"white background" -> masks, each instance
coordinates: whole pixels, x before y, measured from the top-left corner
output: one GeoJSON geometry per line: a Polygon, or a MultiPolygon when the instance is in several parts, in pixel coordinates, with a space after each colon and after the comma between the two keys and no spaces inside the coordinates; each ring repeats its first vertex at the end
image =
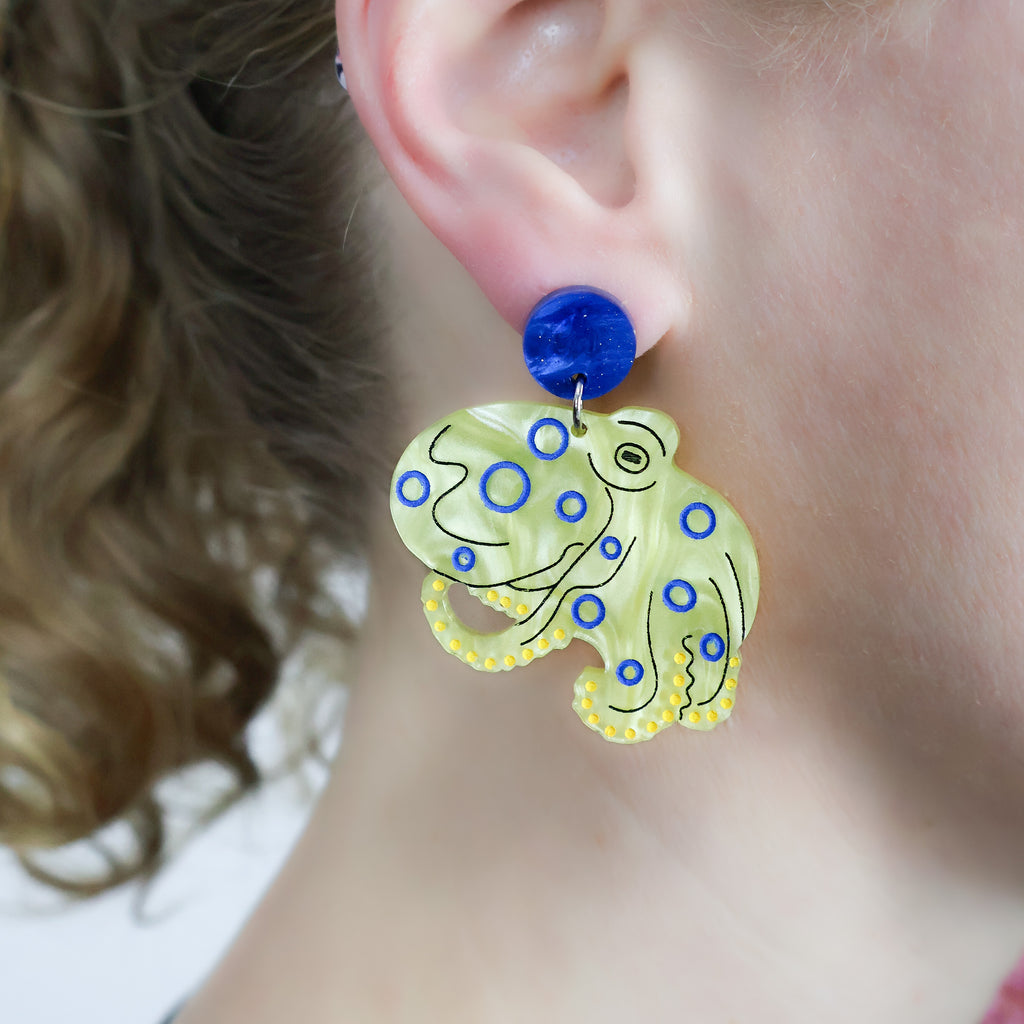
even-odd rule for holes
{"type": "Polygon", "coordinates": [[[158,1024],[210,971],[279,868],[305,822],[312,801],[308,790],[291,781],[275,784],[246,799],[185,848],[156,883],[143,910],[147,921],[137,921],[136,891],[129,889],[57,910],[51,893],[26,881],[10,856],[0,861],[0,1019],[6,1024],[158,1024]]]}
{"type": "MultiPolygon", "coordinates": [[[[274,700],[248,728],[248,747],[264,774],[276,779],[246,798],[185,845],[158,877],[141,909],[136,886],[71,905],[27,879],[11,855],[0,848],[0,1024],[161,1024],[212,970],[284,862],[310,814],[341,739],[346,692],[337,682],[346,676],[344,646],[324,637],[308,639],[286,662],[274,700]],[[300,771],[283,771],[295,747],[315,740],[322,757],[305,761],[300,771]]],[[[177,823],[191,820],[180,808],[205,804],[224,778],[218,770],[199,767],[160,788],[179,813],[170,820],[172,835],[177,823]]],[[[342,566],[323,575],[328,590],[358,624],[366,608],[366,572],[342,566]]]]}

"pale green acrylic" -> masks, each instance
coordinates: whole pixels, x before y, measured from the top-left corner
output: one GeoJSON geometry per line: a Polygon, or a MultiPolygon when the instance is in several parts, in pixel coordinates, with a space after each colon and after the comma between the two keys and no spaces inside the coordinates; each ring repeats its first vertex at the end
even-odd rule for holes
{"type": "MultiPolygon", "coordinates": [[[[658,411],[628,407],[608,416],[587,412],[585,436],[573,436],[570,409],[530,403],[503,403],[457,411],[420,433],[403,453],[392,482],[392,514],[404,544],[431,569],[421,591],[428,624],[443,648],[476,670],[498,672],[525,666],[579,638],[595,647],[604,665],[585,669],[575,681],[573,706],[584,724],[612,741],[630,743],[652,738],[674,722],[705,732],[727,720],[735,707],[740,645],[752,625],[758,599],[759,579],[756,552],[745,524],[722,496],[679,469],[672,460],[679,440],[676,423],[658,411]],[[448,598],[455,583],[514,621],[506,630],[483,634],[459,621],[448,598]],[[559,517],[555,508],[565,491],[577,491],[586,500],[586,513],[574,523],[559,517]],[[511,508],[523,495],[523,475],[530,480],[529,496],[515,512],[490,509],[481,493],[481,479],[498,462],[512,462],[522,470],[496,469],[487,481],[486,498],[501,508],[511,508]],[[561,426],[542,425],[529,445],[530,428],[545,418],[561,426]],[[399,496],[399,483],[411,470],[429,481],[428,497],[419,476],[406,477],[399,496]],[[716,523],[710,533],[711,518],[697,504],[711,508],[716,523]],[[573,603],[586,598],[573,617],[573,603]]],[[[564,515],[575,519],[582,505],[568,497],[560,504],[564,515]]]]}

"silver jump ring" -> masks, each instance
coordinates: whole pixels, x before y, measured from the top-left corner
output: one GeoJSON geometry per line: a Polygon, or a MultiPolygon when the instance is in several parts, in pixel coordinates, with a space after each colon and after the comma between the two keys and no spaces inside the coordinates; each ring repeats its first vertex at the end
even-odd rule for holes
{"type": "Polygon", "coordinates": [[[573,434],[578,437],[582,436],[587,432],[587,428],[582,419],[583,395],[586,379],[585,375],[578,374],[573,377],[575,384],[575,388],[573,400],[573,434]]]}

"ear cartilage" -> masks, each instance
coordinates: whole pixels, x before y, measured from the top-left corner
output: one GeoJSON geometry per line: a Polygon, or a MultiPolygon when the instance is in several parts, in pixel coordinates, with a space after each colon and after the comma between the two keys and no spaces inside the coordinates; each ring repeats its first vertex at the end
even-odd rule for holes
{"type": "Polygon", "coordinates": [[[429,569],[420,597],[429,628],[444,650],[475,670],[494,674],[524,667],[578,639],[593,646],[602,664],[584,669],[575,682],[573,708],[586,726],[612,742],[627,744],[649,739],[676,723],[705,732],[728,720],[735,706],[741,644],[749,631],[758,602],[759,578],[756,552],[744,522],[721,495],[681,470],[673,461],[680,433],[669,416],[646,408],[626,408],[608,416],[589,412],[581,429],[582,382],[588,395],[601,395],[623,380],[635,357],[635,339],[628,318],[611,298],[592,289],[564,289],[538,304],[528,322],[523,351],[532,374],[551,392],[574,401],[574,408],[530,403],[499,403],[456,411],[420,433],[402,455],[392,481],[391,512],[403,542],[429,569]],[[464,624],[453,609],[449,594],[460,585],[481,603],[505,614],[511,623],[499,632],[483,633],[464,624]]]}

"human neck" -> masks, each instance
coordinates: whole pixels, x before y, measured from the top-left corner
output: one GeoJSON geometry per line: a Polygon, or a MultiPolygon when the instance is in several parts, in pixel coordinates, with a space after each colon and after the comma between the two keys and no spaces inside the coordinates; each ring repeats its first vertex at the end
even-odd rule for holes
{"type": "MultiPolygon", "coordinates": [[[[702,1024],[747,1020],[768,1024],[961,1024],[978,1018],[1024,945],[1021,829],[941,786],[937,792],[888,769],[899,759],[869,756],[862,724],[836,710],[850,681],[837,669],[827,676],[814,652],[762,652],[755,632],[744,649],[744,691],[733,720],[709,735],[673,729],[645,744],[617,748],[582,728],[569,707],[571,683],[584,655],[572,648],[497,678],[473,672],[444,654],[424,624],[418,598],[422,570],[384,531],[375,551],[373,596],[339,759],[311,823],[283,872],[225,961],[182,1018],[182,1024],[244,1019],[249,1024],[295,1019],[311,1024],[345,1021],[501,1024],[505,1022],[645,1020],[702,1024]]],[[[758,627],[772,635],[771,605],[758,627]]]]}
{"type": "Polygon", "coordinates": [[[374,959],[358,936],[377,934],[424,993],[437,989],[437,1018],[477,1020],[534,1020],[538,1004],[550,1020],[629,1018],[641,1004],[656,1019],[724,1020],[960,1022],[976,1017],[1024,940],[1020,901],[1006,898],[1008,838],[994,823],[976,819],[965,837],[965,819],[944,814],[941,799],[908,814],[899,779],[881,779],[855,729],[844,730],[828,701],[808,702],[804,695],[810,669],[795,655],[769,663],[752,637],[745,658],[743,699],[736,719],[712,734],[691,734],[679,728],[635,747],[614,747],[582,729],[569,708],[571,685],[585,652],[566,652],[497,678],[471,672],[444,654],[425,627],[418,599],[422,569],[385,541],[377,548],[377,589],[367,630],[362,676],[351,703],[342,758],[321,813],[336,822],[338,872],[376,894],[353,937],[372,977],[374,959]]]}

